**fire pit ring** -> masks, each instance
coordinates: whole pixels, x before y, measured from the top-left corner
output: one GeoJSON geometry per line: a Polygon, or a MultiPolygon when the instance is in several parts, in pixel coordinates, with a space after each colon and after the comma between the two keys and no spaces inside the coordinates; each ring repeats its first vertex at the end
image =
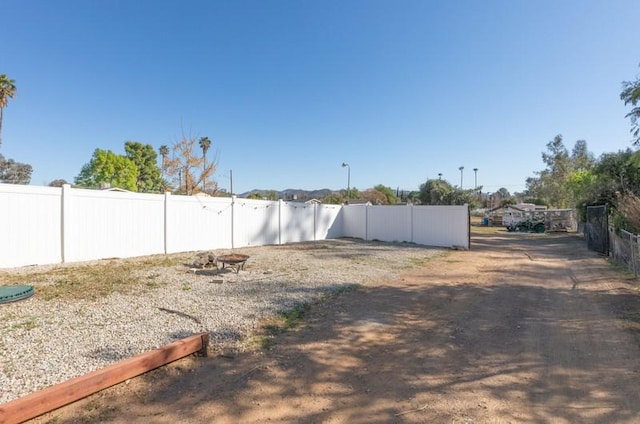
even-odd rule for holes
{"type": "Polygon", "coordinates": [[[243,270],[246,262],[249,258],[249,255],[239,254],[229,254],[223,255],[217,257],[216,259],[218,263],[222,263],[222,270],[227,266],[235,270],[236,273],[239,273],[239,270],[243,270]]]}

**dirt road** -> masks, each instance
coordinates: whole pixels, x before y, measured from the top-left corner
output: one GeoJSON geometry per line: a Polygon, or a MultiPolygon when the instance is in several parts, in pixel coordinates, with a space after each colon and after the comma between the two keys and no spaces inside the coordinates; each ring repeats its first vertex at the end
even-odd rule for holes
{"type": "Polygon", "coordinates": [[[457,251],[432,261],[393,282],[374,283],[357,291],[346,293],[328,303],[313,307],[304,327],[279,335],[272,349],[234,356],[186,359],[43,417],[36,422],[253,423],[276,422],[327,423],[640,423],[640,299],[635,281],[612,269],[605,260],[586,250],[583,240],[574,235],[529,235],[500,233],[474,236],[471,251],[457,251]]]}

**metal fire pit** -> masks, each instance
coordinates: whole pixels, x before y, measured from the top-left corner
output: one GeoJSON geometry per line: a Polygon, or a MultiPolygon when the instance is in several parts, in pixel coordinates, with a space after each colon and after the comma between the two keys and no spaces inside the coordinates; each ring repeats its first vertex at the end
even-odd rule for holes
{"type": "Polygon", "coordinates": [[[243,270],[245,263],[249,257],[248,255],[238,254],[229,254],[227,255],[222,255],[217,257],[216,259],[218,263],[222,263],[222,269],[224,269],[226,265],[230,268],[234,269],[236,273],[239,273],[239,270],[243,270]]]}

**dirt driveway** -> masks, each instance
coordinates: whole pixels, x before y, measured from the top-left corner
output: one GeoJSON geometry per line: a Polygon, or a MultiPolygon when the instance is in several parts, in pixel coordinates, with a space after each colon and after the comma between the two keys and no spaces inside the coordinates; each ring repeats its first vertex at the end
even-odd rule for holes
{"type": "Polygon", "coordinates": [[[37,422],[263,423],[267,422],[326,423],[640,423],[640,302],[635,281],[611,268],[605,260],[586,250],[583,240],[575,235],[530,235],[501,233],[474,236],[471,251],[457,251],[429,262],[396,281],[376,283],[313,307],[303,327],[279,334],[272,349],[226,357],[188,358],[40,418],[37,422]]]}

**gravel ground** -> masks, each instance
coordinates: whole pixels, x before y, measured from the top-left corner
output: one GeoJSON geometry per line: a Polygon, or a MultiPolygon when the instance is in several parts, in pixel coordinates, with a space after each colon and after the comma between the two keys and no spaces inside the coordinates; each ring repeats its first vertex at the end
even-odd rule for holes
{"type": "MultiPolygon", "coordinates": [[[[47,280],[29,282],[36,287],[36,295],[24,301],[0,305],[0,404],[18,398],[34,391],[87,373],[140,353],[151,350],[198,332],[210,332],[212,349],[243,349],[243,340],[259,326],[261,320],[299,304],[354,285],[365,285],[369,282],[396,278],[401,271],[420,265],[424,260],[442,253],[443,249],[405,244],[369,242],[347,239],[234,249],[233,253],[249,254],[245,269],[236,274],[232,270],[198,269],[186,265],[196,259],[197,253],[176,255],[184,264],[169,266],[151,266],[143,264],[144,258],[126,260],[140,263],[135,272],[151,284],[132,294],[115,293],[96,300],[44,300],[38,293],[38,287],[53,283],[47,280]]],[[[41,275],[43,271],[54,270],[65,265],[4,270],[0,274],[0,286],[4,276],[14,273],[41,275]]],[[[218,255],[232,252],[219,250],[211,252],[218,255]]]]}

